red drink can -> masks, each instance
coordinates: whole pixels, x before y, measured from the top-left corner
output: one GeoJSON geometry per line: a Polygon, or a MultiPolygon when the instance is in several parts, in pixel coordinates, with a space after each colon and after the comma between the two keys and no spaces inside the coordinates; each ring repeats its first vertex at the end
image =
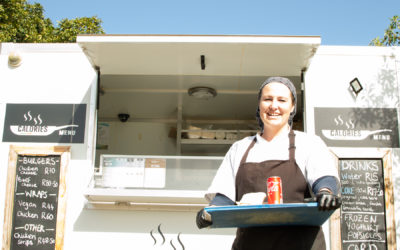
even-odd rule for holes
{"type": "Polygon", "coordinates": [[[283,202],[282,191],[282,187],[281,178],[278,176],[272,176],[267,179],[267,188],[268,204],[282,204],[283,202]]]}

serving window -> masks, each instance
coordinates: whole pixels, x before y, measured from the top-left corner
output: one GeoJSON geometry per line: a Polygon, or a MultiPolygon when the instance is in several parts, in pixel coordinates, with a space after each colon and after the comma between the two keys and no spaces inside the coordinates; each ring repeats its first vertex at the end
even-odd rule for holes
{"type": "MultiPolygon", "coordinates": [[[[208,165],[196,164],[210,157],[223,157],[234,141],[258,132],[258,125],[255,118],[258,91],[261,84],[270,76],[282,76],[290,78],[297,88],[297,113],[294,124],[294,129],[303,130],[303,111],[302,74],[307,68],[321,41],[320,37],[238,36],[177,36],[173,35],[159,36],[119,36],[83,35],[77,37],[77,42],[98,72],[97,91],[98,89],[97,125],[95,163],[96,175],[88,193],[97,191],[106,192],[116,189],[122,192],[129,191],[131,196],[138,189],[151,192],[155,197],[159,194],[153,190],[166,192],[177,190],[192,192],[192,197],[196,196],[192,189],[201,190],[202,194],[211,183],[218,164],[209,169],[208,165]],[[102,159],[111,156],[133,158],[165,158],[165,187],[155,187],[153,181],[140,177],[134,185],[129,178],[120,184],[103,175],[118,175],[116,169],[108,169],[102,165],[102,159]],[[125,187],[108,187],[104,189],[97,186],[105,177],[107,185],[119,185],[123,183],[125,187]],[[199,173],[205,173],[200,184],[192,187],[199,173]],[[175,157],[181,160],[172,160],[167,157],[175,157]],[[188,160],[183,157],[196,157],[192,160],[188,160]]],[[[113,201],[133,201],[120,193],[120,197],[114,192],[113,201]]],[[[142,168],[128,169],[139,176],[141,171],[145,173],[150,169],[142,168]]],[[[157,169],[152,177],[159,176],[164,170],[157,169]]]]}

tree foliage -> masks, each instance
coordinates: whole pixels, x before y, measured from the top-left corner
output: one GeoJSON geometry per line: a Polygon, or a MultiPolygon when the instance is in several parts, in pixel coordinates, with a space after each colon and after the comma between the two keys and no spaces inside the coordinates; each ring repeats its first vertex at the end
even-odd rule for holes
{"type": "Polygon", "coordinates": [[[0,42],[30,43],[41,42],[75,42],[77,34],[105,34],[101,26],[102,20],[96,17],[84,17],[72,19],[62,19],[55,27],[50,19],[44,17],[44,8],[38,3],[30,4],[25,0],[0,0],[0,42]]]}
{"type": "Polygon", "coordinates": [[[56,30],[57,35],[55,36],[57,40],[54,42],[75,42],[77,34],[103,34],[104,32],[101,26],[101,20],[95,17],[82,17],[74,19],[71,20],[66,18],[61,20],[56,30]]]}
{"type": "Polygon", "coordinates": [[[400,21],[399,16],[395,15],[390,20],[391,22],[388,28],[385,30],[384,37],[381,39],[377,37],[371,41],[370,45],[381,46],[399,46],[400,44],[400,21]]]}

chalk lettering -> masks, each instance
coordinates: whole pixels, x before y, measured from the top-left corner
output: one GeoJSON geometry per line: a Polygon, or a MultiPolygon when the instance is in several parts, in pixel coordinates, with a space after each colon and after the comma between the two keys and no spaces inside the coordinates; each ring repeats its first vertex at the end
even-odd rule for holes
{"type": "Polygon", "coordinates": [[[18,217],[29,218],[33,219],[37,219],[39,218],[38,214],[34,213],[32,213],[29,211],[24,212],[22,211],[17,211],[17,212],[16,216],[18,217]]]}
{"type": "Polygon", "coordinates": [[[35,175],[35,177],[38,173],[37,174],[38,168],[36,167],[25,166],[21,166],[17,169],[19,170],[19,174],[24,175],[35,175]]]}
{"type": "Polygon", "coordinates": [[[37,188],[37,184],[35,183],[22,183],[21,186],[31,188],[37,188]]]}
{"type": "Polygon", "coordinates": [[[360,179],[362,175],[360,174],[355,174],[349,173],[351,174],[347,173],[342,173],[341,176],[342,179],[347,180],[345,179],[354,180],[358,180],[360,179]]]}
{"type": "Polygon", "coordinates": [[[345,194],[350,195],[348,194],[354,195],[354,192],[353,187],[342,187],[342,194],[345,194]]]}
{"type": "Polygon", "coordinates": [[[54,215],[46,212],[42,212],[41,215],[41,219],[48,220],[52,220],[54,219],[54,215]]]}
{"type": "Polygon", "coordinates": [[[53,180],[43,179],[42,180],[42,186],[49,187],[58,187],[58,182],[53,180]]]}
{"type": "Polygon", "coordinates": [[[351,230],[364,231],[374,232],[378,233],[379,227],[378,225],[368,224],[358,223],[350,222],[346,222],[347,228],[351,230]]]}
{"type": "Polygon", "coordinates": [[[343,204],[342,207],[343,210],[347,209],[345,210],[347,211],[362,211],[362,209],[358,206],[346,206],[346,204],[343,204]]]}
{"type": "Polygon", "coordinates": [[[16,239],[25,239],[36,240],[36,235],[32,234],[24,233],[14,233],[13,236],[16,239]]]}
{"type": "Polygon", "coordinates": [[[17,244],[20,245],[24,245],[28,247],[33,245],[33,241],[31,240],[24,240],[18,239],[17,244]]]}
{"type": "MultiPolygon", "coordinates": [[[[381,233],[376,232],[362,231],[349,231],[348,234],[348,239],[353,240],[382,240],[383,238],[381,234],[381,233]]],[[[361,228],[359,228],[355,230],[364,230],[361,228]]]]}
{"type": "Polygon", "coordinates": [[[365,180],[368,182],[378,182],[379,180],[378,173],[374,172],[373,173],[367,172],[365,174],[365,180]]]}
{"type": "Polygon", "coordinates": [[[35,208],[38,206],[35,203],[31,202],[29,202],[18,200],[18,204],[19,206],[25,208],[23,209],[28,210],[30,208],[35,208]]]}
{"type": "Polygon", "coordinates": [[[38,190],[28,190],[30,191],[25,191],[26,198],[27,197],[33,198],[37,198],[46,199],[48,197],[47,192],[48,191],[38,190]]]}
{"type": "Polygon", "coordinates": [[[372,207],[363,207],[362,210],[364,212],[373,212],[374,211],[372,207]]]}
{"type": "Polygon", "coordinates": [[[383,190],[382,190],[379,188],[367,187],[367,191],[368,195],[379,196],[383,196],[383,190]]]}
{"type": "Polygon", "coordinates": [[[378,246],[377,248],[376,244],[370,243],[363,243],[359,244],[349,244],[349,247],[348,245],[347,250],[378,250],[378,246]]]}
{"type": "Polygon", "coordinates": [[[30,183],[31,179],[31,177],[21,178],[23,177],[17,176],[17,182],[22,183],[30,183]]]}
{"type": "Polygon", "coordinates": [[[51,237],[38,237],[37,245],[51,244],[55,244],[55,239],[51,237]]]}
{"type": "Polygon", "coordinates": [[[51,167],[46,167],[45,169],[45,173],[46,175],[55,174],[56,169],[51,167]]]}
{"type": "Polygon", "coordinates": [[[23,164],[41,165],[56,165],[56,159],[53,157],[23,157],[23,164]]]}
{"type": "Polygon", "coordinates": [[[54,210],[54,205],[52,203],[42,202],[42,208],[45,209],[50,210],[54,210]]]}
{"type": "Polygon", "coordinates": [[[24,229],[24,230],[28,231],[37,232],[45,232],[44,226],[40,224],[25,224],[24,229]]]}
{"type": "Polygon", "coordinates": [[[369,202],[370,206],[382,207],[384,205],[382,203],[378,202],[369,202]]]}
{"type": "Polygon", "coordinates": [[[351,161],[342,161],[341,164],[341,170],[363,171],[378,171],[379,166],[378,166],[376,161],[359,161],[353,160],[355,161],[349,160],[351,161]]]}

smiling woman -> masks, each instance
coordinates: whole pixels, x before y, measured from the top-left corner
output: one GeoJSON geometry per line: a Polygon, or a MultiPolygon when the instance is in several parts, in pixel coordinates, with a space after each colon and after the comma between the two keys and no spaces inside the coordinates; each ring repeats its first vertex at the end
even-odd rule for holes
{"type": "Polygon", "coordinates": [[[277,82],[271,82],[262,89],[261,96],[259,99],[259,119],[261,119],[263,126],[262,137],[268,141],[271,141],[275,136],[279,135],[282,131],[287,131],[289,126],[289,118],[294,119],[291,116],[295,108],[294,103],[293,96],[289,89],[284,84],[277,82]]]}
{"type": "MultiPolygon", "coordinates": [[[[289,79],[281,77],[271,77],[264,82],[259,90],[257,111],[256,116],[261,129],[260,134],[247,137],[233,144],[226,155],[206,195],[211,205],[221,206],[226,205],[242,204],[246,197],[259,192],[267,193],[266,180],[270,177],[280,177],[282,185],[282,203],[304,203],[305,199],[316,198],[320,210],[334,210],[340,207],[341,201],[337,195],[340,187],[334,159],[326,146],[319,137],[309,135],[292,129],[293,119],[296,113],[296,90],[293,84],[289,79]]],[[[295,249],[310,250],[322,250],[326,248],[324,236],[321,227],[312,225],[272,227],[265,226],[254,227],[238,228],[236,238],[231,249],[277,249],[290,250],[295,249]]],[[[203,209],[198,212],[196,221],[199,228],[206,227],[212,225],[212,220],[203,209]]],[[[265,203],[258,200],[256,204],[265,203]]]]}

